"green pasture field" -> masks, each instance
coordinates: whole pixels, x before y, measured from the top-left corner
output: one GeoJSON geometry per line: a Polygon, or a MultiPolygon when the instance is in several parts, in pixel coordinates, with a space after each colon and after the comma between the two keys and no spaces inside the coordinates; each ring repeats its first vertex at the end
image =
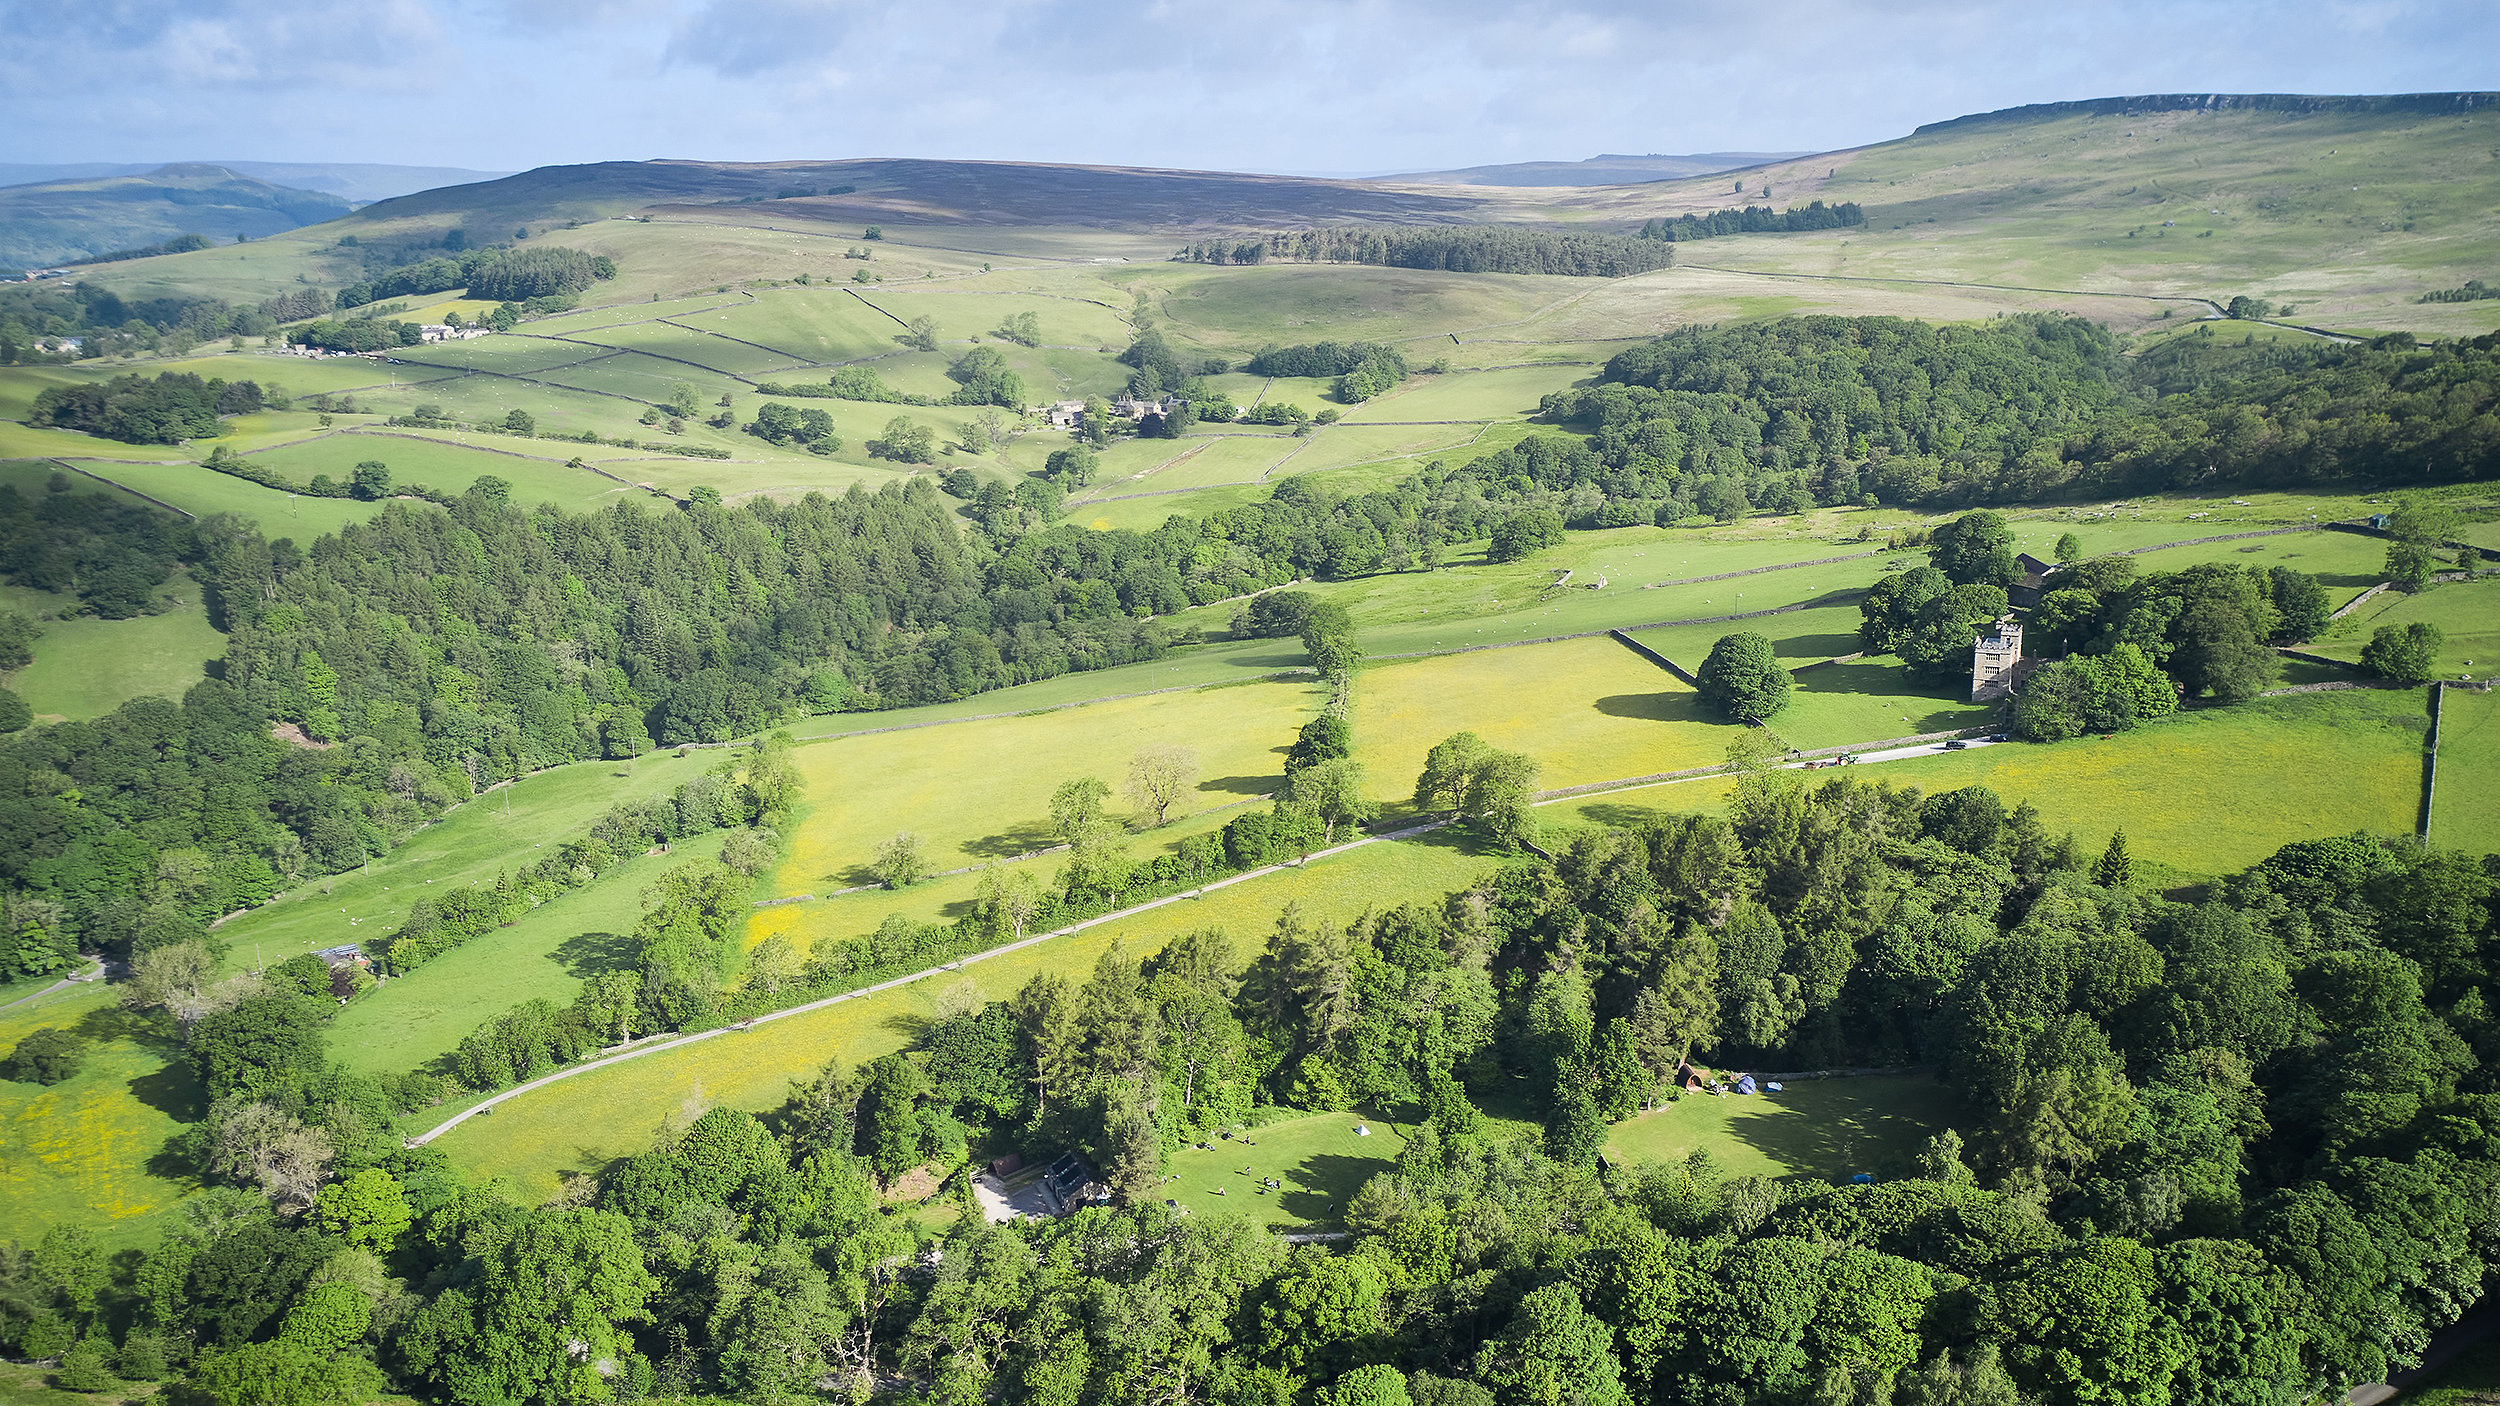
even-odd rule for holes
{"type": "MultiPolygon", "coordinates": [[[[1719,638],[1736,633],[1755,633],[1771,640],[1776,658],[1789,669],[1859,651],[1858,629],[1863,617],[1857,605],[1846,604],[1799,609],[1757,619],[1628,632],[1688,670],[1697,670],[1719,638]]],[[[1776,581],[1779,575],[1767,575],[1759,580],[1776,581]]]]}
{"type": "Polygon", "coordinates": [[[1393,1170],[1412,1126],[1361,1112],[1332,1112],[1266,1123],[1232,1139],[1215,1139],[1206,1149],[1189,1143],[1169,1154],[1170,1179],[1159,1192],[1196,1215],[1245,1218],[1279,1230],[1337,1226],[1350,1199],[1373,1175],[1393,1170]],[[1273,1192],[1263,1185],[1270,1178],[1283,1184],[1273,1192]]]}
{"type": "Polygon", "coordinates": [[[28,425],[18,421],[0,421],[0,458],[61,458],[75,460],[95,459],[112,461],[157,460],[178,457],[184,452],[176,446],[124,444],[75,431],[28,425]]]}
{"type": "Polygon", "coordinates": [[[923,724],[1015,715],[1167,689],[1238,683],[1280,672],[1308,670],[1308,659],[1299,641],[1280,638],[1178,647],[1161,659],[1098,670],[1073,673],[942,703],[885,711],[829,714],[795,721],[786,729],[801,740],[886,731],[923,724]]]}
{"type": "Polygon", "coordinates": [[[565,1005],[591,974],[632,965],[630,937],[640,914],[642,891],[675,865],[717,856],[726,832],[717,832],[673,845],[669,853],[638,856],[586,886],[537,907],[517,922],[462,944],[403,975],[387,978],[337,1014],[325,1045],[332,1060],[358,1072],[384,1076],[404,1073],[454,1049],[459,1040],[490,1018],[536,997],[565,1005]]]}
{"type": "MultiPolygon", "coordinates": [[[[983,875],[978,869],[931,878],[900,891],[877,888],[758,908],[746,928],[745,941],[749,949],[772,936],[786,936],[803,955],[813,953],[819,945],[865,936],[875,931],[889,916],[900,915],[921,923],[951,923],[978,913],[983,875]]],[[[1174,850],[1187,837],[1219,830],[1247,807],[1265,808],[1269,801],[1260,794],[1232,799],[1174,820],[1162,828],[1126,832],[1118,838],[1119,847],[1134,860],[1150,859],[1174,850]]],[[[1002,863],[1021,864],[1046,887],[1064,867],[1065,854],[1052,853],[1024,860],[1002,859],[1002,863]]]]}
{"type": "Polygon", "coordinates": [[[2443,632],[2443,643],[2435,665],[2437,676],[2451,680],[2500,678],[2500,577],[2438,584],[2418,594],[2387,591],[2332,625],[2310,650],[2328,657],[2357,661],[2375,630],[2387,626],[2429,622],[2443,632]]]}
{"type": "MultiPolygon", "coordinates": [[[[896,338],[903,328],[844,289],[809,287],[747,295],[733,302],[715,299],[700,307],[689,307],[667,314],[676,324],[765,346],[803,365],[818,365],[875,356],[899,350],[896,338]]],[[[566,333],[605,340],[608,332],[566,333]]]]}
{"type": "Polygon", "coordinates": [[[1279,465],[1279,474],[1315,472],[1361,464],[1440,457],[1468,461],[1491,451],[1474,448],[1486,427],[1481,424],[1411,426],[1370,424],[1342,424],[1318,429],[1305,442],[1305,446],[1279,465]]]}
{"type": "Polygon", "coordinates": [[[1195,435],[1176,440],[1140,441],[1166,447],[1169,455],[1115,479],[1100,476],[1085,497],[1072,501],[1070,511],[1078,514],[1108,498],[1143,492],[1160,493],[1225,485],[1261,483],[1303,446],[1290,438],[1262,435],[1227,435],[1195,435]]]}
{"type": "MultiPolygon", "coordinates": [[[[197,585],[178,571],[160,592],[182,602],[160,614],[111,621],[91,616],[42,620],[43,635],[33,644],[34,660],[6,677],[6,685],[21,696],[39,719],[100,717],[133,698],[152,695],[176,699],[205,676],[205,665],[225,652],[225,636],[209,624],[197,585]]],[[[21,607],[17,598],[39,594],[9,588],[10,605],[21,607]]],[[[56,597],[54,611],[70,600],[56,597]]]]}
{"type": "Polygon", "coordinates": [[[1128,811],[1119,794],[1132,755],[1148,745],[1179,745],[1195,750],[1201,780],[1180,809],[1191,812],[1273,791],[1282,773],[1282,751],[1317,706],[1316,686],[1300,681],[1273,681],[1092,704],[1040,714],[829,740],[804,746],[795,758],[808,784],[806,805],[769,892],[774,895],[820,893],[874,881],[865,869],[877,845],[906,828],[921,836],[932,867],[944,869],[1005,858],[1055,842],[1048,823],[1050,794],[1064,781],[1093,775],[1112,787],[1111,813],[1128,811]],[[1000,758],[1023,759],[1019,765],[1001,766],[1000,758]]]}
{"type": "Polygon", "coordinates": [[[548,384],[657,405],[667,402],[681,385],[692,387],[700,405],[710,405],[720,394],[751,390],[751,383],[733,375],[635,351],[622,351],[618,355],[538,373],[532,378],[548,384]]]}
{"type": "Polygon", "coordinates": [[[1038,297],[1026,292],[947,284],[922,288],[891,283],[859,290],[861,300],[905,324],[924,315],[934,324],[936,335],[943,343],[987,338],[1008,316],[1031,310],[1040,320],[1043,343],[1058,346],[1125,347],[1136,333],[1123,312],[1104,304],[1072,298],[1038,297]]]}
{"type": "Polygon", "coordinates": [[[217,935],[230,944],[229,967],[257,966],[346,942],[377,942],[389,936],[416,897],[452,886],[492,881],[498,872],[535,857],[539,848],[583,833],[606,809],[620,801],[663,793],[725,761],[728,753],[714,750],[688,754],[654,753],[632,762],[586,761],[532,775],[462,804],[363,869],[307,881],[264,906],[222,924],[217,935]]]}
{"type": "Polygon", "coordinates": [[[1542,764],[1541,788],[1548,789],[1717,764],[1734,729],[1711,720],[1690,687],[1612,639],[1596,638],[1385,663],[1366,669],[1355,684],[1355,757],[1365,765],[1369,792],[1396,814],[1406,810],[1429,749],[1457,731],[1474,731],[1495,748],[1526,753],[1542,764]]]}
{"type": "Polygon", "coordinates": [[[1327,339],[1375,341],[1435,337],[1518,321],[1602,280],[1494,274],[1459,274],[1346,265],[1271,264],[1245,267],[1163,264],[1120,268],[1103,273],[1103,279],[1126,292],[1146,290],[1154,317],[1168,321],[1170,333],[1209,350],[1245,356],[1270,343],[1291,344],[1327,339]]]}
{"type": "MultiPolygon", "coordinates": [[[[1373,423],[1386,421],[1473,420],[1526,417],[1537,413],[1541,397],[1590,381],[1599,368],[1563,365],[1418,375],[1389,392],[1345,412],[1346,423],[1373,423]]],[[[1407,348],[1409,354],[1430,360],[1427,344],[1407,348]]]]}
{"type": "MultiPolygon", "coordinates": [[[[905,1046],[934,1014],[939,993],[958,987],[988,1001],[1008,998],[1036,973],[1049,972],[1081,980],[1115,939],[1136,955],[1152,954],[1181,932],[1216,926],[1229,932],[1244,963],[1261,948],[1280,908],[1292,901],[1310,922],[1344,922],[1371,908],[1430,899],[1478,880],[1494,863],[1445,831],[1416,841],[1378,843],[1092,928],[867,997],[601,1069],[508,1102],[434,1142],[467,1174],[503,1178],[510,1194],[532,1203],[553,1194],[564,1171],[599,1171],[617,1158],[647,1149],[664,1119],[719,1104],[763,1112],[784,1100],[789,1082],[833,1059],[851,1067],[905,1046]]],[[[438,1116],[431,1113],[411,1125],[431,1126],[438,1116]]]]}
{"type": "Polygon", "coordinates": [[[2444,691],[2441,705],[2440,740],[2430,837],[2435,844],[2486,854],[2500,853],[2500,697],[2485,691],[2451,688],[2444,691]]]}
{"type": "Polygon", "coordinates": [[[691,363],[740,378],[772,379],[807,370],[809,359],[761,346],[701,324],[729,317],[730,313],[697,314],[687,320],[625,324],[576,334],[583,340],[691,363]]]}
{"type": "MultiPolygon", "coordinates": [[[[2244,870],[2292,841],[2361,831],[2400,836],[2413,834],[2418,816],[2421,751],[2428,718],[2420,691],[2355,690],[2267,699],[2234,707],[2199,710],[2107,739],[2089,737],[2051,745],[2010,744],[1868,764],[1849,773],[1854,781],[1914,786],[1932,794],[1972,785],[1987,785],[2008,807],[2029,801],[2052,832],[2072,831],[2085,854],[2098,854],[2113,830],[2124,828],[2138,865],[2190,879],[2244,870]]],[[[1716,776],[1572,799],[1539,807],[1539,820],[1549,826],[1628,825],[1666,815],[1723,810],[1733,780],[1716,776]]]]}
{"type": "Polygon", "coordinates": [[[1860,1171],[1886,1175],[1904,1172],[1923,1143],[1962,1112],[1955,1094],[1931,1075],[1903,1074],[1789,1082],[1782,1093],[1723,1097],[1692,1094],[1613,1126],[1608,1145],[1609,1156],[1626,1162],[1680,1163],[1695,1151],[1707,1150],[1726,1175],[1801,1178],[1840,1183],[1860,1171]]]}
{"type": "Polygon", "coordinates": [[[2174,572],[2193,565],[2215,562],[2242,567],[2268,569],[2280,565],[2317,576],[2332,603],[2339,606],[2384,579],[2385,541],[2344,532],[2316,532],[2232,542],[2203,543],[2141,553],[2133,558],[2143,573],[2174,572]]]}
{"type": "Polygon", "coordinates": [[[406,365],[441,368],[462,372],[488,372],[512,375],[535,375],[550,369],[575,365],[611,355],[619,349],[599,339],[609,334],[601,331],[561,334],[547,331],[548,320],[526,323],[526,329],[482,338],[399,349],[393,356],[406,365]]]}
{"type": "MultiPolygon", "coordinates": [[[[1871,208],[1867,227],[1818,235],[1719,239],[1695,247],[1687,262],[1764,270],[2229,297],[2240,291],[2298,304],[2297,321],[2321,325],[2407,326],[2424,331],[2488,330],[2494,318],[2489,305],[2417,305],[2420,292],[2454,285],[2500,258],[2500,238],[2488,202],[2480,199],[2500,121],[2488,113],[2439,118],[2250,112],[2170,113],[1983,123],[1764,169],[1782,199],[1858,200],[1871,208]]],[[[1652,197],[1699,209],[1721,196],[1715,178],[1659,184],[1652,197]]]]}
{"type": "MultiPolygon", "coordinates": [[[[1515,563],[1485,564],[1482,544],[1458,544],[1444,570],[1388,573],[1339,582],[1310,582],[1294,587],[1344,604],[1355,622],[1363,649],[1374,656],[1439,650],[1773,606],[1864,583],[1884,569],[1883,557],[1704,584],[1643,589],[1653,583],[1876,551],[1880,543],[1836,542],[1801,532],[1745,537],[1686,529],[1628,528],[1573,533],[1564,544],[1515,563]],[[1734,603],[1739,591],[1766,598],[1744,604],[1719,605],[1720,596],[1734,603]],[[1567,569],[1572,584],[1558,591],[1553,583],[1567,569]],[[1840,572],[1829,581],[1807,572],[1840,572]]],[[[1242,606],[1232,602],[1176,614],[1175,622],[1221,631],[1242,606]]]]}
{"type": "Polygon", "coordinates": [[[114,988],[96,981],[0,1010],[0,1048],[10,1048],[37,1029],[65,1026],[89,1036],[91,1043],[79,1073],[53,1086],[0,1080],[0,1218],[10,1238],[30,1244],[53,1224],[85,1225],[108,1251],[149,1244],[174,1202],[191,1189],[187,1178],[160,1175],[151,1167],[166,1142],[204,1112],[199,1089],[169,1038],[118,1010],[114,988]]]}
{"type": "MultiPolygon", "coordinates": [[[[347,523],[368,520],[382,505],[349,498],[321,498],[291,494],[209,469],[187,459],[177,463],[73,461],[80,469],[136,494],[142,494],[201,518],[215,512],[231,512],[255,522],[267,537],[290,537],[303,546],[347,523]]],[[[0,439],[9,427],[0,424],[0,439]]]]}
{"type": "Polygon", "coordinates": [[[2413,834],[2418,818],[2426,707],[2421,691],[2358,690],[2284,697],[2188,713],[2108,739],[2089,737],[2049,745],[2011,744],[1882,763],[1855,773],[1861,779],[1916,785],[1931,793],[1985,784],[2009,805],[2030,801],[2053,831],[2073,830],[2087,853],[2098,853],[2114,829],[2127,830],[2131,852],[2192,874],[2219,875],[2259,862],[2290,841],[2360,831],[2400,836],[2413,834]]]}
{"type": "Polygon", "coordinates": [[[1966,683],[1939,688],[1924,687],[1909,681],[1897,657],[1876,656],[1841,664],[1830,664],[1798,674],[1789,705],[1767,722],[1772,733],[1792,747],[1808,750],[1979,726],[1993,719],[1995,706],[1969,704],[1966,683]]]}
{"type": "Polygon", "coordinates": [[[569,447],[513,438],[474,436],[469,443],[455,442],[446,432],[344,431],[252,455],[252,460],[302,484],[323,473],[336,482],[347,482],[357,463],[376,459],[388,465],[395,484],[420,484],[437,492],[460,493],[482,476],[496,476],[511,484],[514,498],[524,504],[548,502],[576,512],[597,508],[627,490],[607,478],[540,456],[569,447]]]}

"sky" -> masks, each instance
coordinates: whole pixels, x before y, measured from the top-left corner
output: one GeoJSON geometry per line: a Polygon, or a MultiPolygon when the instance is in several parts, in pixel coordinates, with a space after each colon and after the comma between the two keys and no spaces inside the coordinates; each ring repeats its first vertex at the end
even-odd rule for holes
{"type": "Polygon", "coordinates": [[[753,160],[920,155],[1344,175],[1621,153],[1827,150],[1896,137],[1924,122],[2033,102],[2165,92],[2375,93],[2500,88],[2500,2],[2477,0],[1601,0],[1526,5],[1470,0],[911,0],[0,0],[0,161],[72,163],[206,159],[447,165],[489,170],[652,157],[753,160]]]}

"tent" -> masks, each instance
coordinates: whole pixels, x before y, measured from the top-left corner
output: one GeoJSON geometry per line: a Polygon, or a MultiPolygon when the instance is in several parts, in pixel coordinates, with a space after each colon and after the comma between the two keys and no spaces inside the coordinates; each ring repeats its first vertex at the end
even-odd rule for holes
{"type": "Polygon", "coordinates": [[[1734,1084],[1734,1092],[1743,1095],[1751,1095],[1757,1093],[1757,1086],[1754,1078],[1750,1073],[1739,1075],[1734,1084]]]}

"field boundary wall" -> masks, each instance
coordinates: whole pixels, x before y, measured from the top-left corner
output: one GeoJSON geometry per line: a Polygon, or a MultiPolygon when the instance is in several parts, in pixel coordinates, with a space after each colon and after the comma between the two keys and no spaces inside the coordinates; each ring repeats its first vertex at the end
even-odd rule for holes
{"type": "Polygon", "coordinates": [[[1695,676],[1658,651],[1618,629],[1609,632],[1612,637],[1637,654],[1662,668],[1687,685],[1698,688],[1700,683],[1695,676]]]}

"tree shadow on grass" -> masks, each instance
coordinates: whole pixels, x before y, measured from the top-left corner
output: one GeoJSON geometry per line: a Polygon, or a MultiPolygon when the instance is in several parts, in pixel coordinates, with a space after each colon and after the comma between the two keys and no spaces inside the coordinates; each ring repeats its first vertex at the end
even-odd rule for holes
{"type": "Polygon", "coordinates": [[[176,1061],[130,1079],[127,1086],[131,1096],[141,1103],[180,1122],[196,1122],[205,1117],[207,1100],[194,1072],[186,1062],[176,1061]]]}
{"type": "MultiPolygon", "coordinates": [[[[1197,790],[1242,796],[1265,796],[1281,786],[1280,778],[1273,773],[1204,779],[1199,782],[1197,790]]],[[[1289,747],[1277,750],[1290,751],[1289,747]]]]}
{"type": "Polygon", "coordinates": [[[1304,1221],[1334,1223],[1340,1221],[1349,1200],[1371,1176],[1393,1168],[1393,1159],[1348,1156],[1343,1154],[1315,1154],[1280,1177],[1285,1184],[1277,1203],[1290,1214],[1304,1221]]]}
{"type": "Polygon", "coordinates": [[[1604,716],[1664,722],[1718,722],[1700,703],[1698,695],[1680,688],[1673,691],[1609,695],[1595,700],[1594,709],[1604,716]]]}
{"type": "Polygon", "coordinates": [[[1589,823],[1620,829],[1628,829],[1678,813],[1673,808],[1632,805],[1617,803],[1602,803],[1581,806],[1580,813],[1589,823]]]}
{"type": "Polygon", "coordinates": [[[1047,822],[1037,821],[1019,825],[964,844],[964,850],[977,860],[1010,859],[1057,843],[1059,837],[1047,822]]]}
{"type": "Polygon", "coordinates": [[[554,948],[553,956],[569,975],[582,978],[613,971],[632,969],[638,965],[636,946],[629,936],[607,932],[584,932],[567,939],[554,948]]]}
{"type": "Polygon", "coordinates": [[[68,1029],[76,1036],[95,1043],[128,1043],[143,1047],[170,1059],[179,1056],[181,1043],[165,1022],[116,1006],[102,1006],[85,1011],[68,1029]]]}
{"type": "Polygon", "coordinates": [[[1930,1082],[1914,1089],[1889,1088],[1873,1096],[1849,1086],[1861,1082],[1843,1079],[1799,1084],[1782,1093],[1743,1097],[1727,1117],[1726,1134],[1785,1164],[1793,1172],[1839,1182],[1861,1171],[1883,1175],[1903,1172],[1923,1141],[1941,1128],[1952,1109],[1945,1089],[1930,1082]]]}
{"type": "Polygon", "coordinates": [[[1861,642],[1854,633],[1823,633],[1800,635],[1774,641],[1776,654],[1779,658],[1812,661],[1832,658],[1857,651],[1861,642]]]}

